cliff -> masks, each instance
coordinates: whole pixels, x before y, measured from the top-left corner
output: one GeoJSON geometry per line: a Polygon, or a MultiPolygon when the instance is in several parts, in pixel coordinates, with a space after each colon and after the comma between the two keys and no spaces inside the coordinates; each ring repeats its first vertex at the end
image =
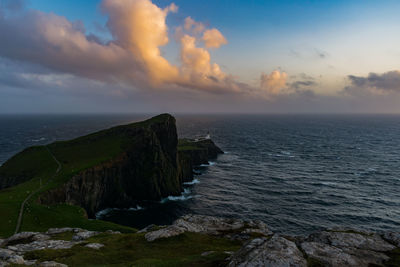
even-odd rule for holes
{"type": "Polygon", "coordinates": [[[89,217],[93,217],[96,212],[107,207],[114,207],[123,208],[130,207],[143,200],[158,200],[170,195],[179,195],[183,189],[183,182],[193,179],[192,167],[198,164],[207,163],[209,158],[214,158],[217,154],[223,152],[210,140],[205,140],[200,142],[180,141],[179,147],[175,122],[175,118],[168,114],[163,114],[145,121],[111,128],[72,140],[52,143],[46,146],[28,148],[10,159],[0,169],[0,189],[13,186],[30,180],[41,179],[47,187],[38,198],[40,204],[47,204],[63,203],[83,207],[89,217]],[[60,161],[61,171],[54,178],[50,179],[57,165],[56,161],[60,161]]]}
{"type": "Polygon", "coordinates": [[[180,174],[184,183],[193,179],[193,167],[203,164],[208,164],[208,161],[216,158],[220,154],[224,153],[220,148],[216,146],[214,142],[210,139],[195,140],[193,139],[180,139],[178,146],[178,157],[180,169],[180,174]]]}
{"type": "Polygon", "coordinates": [[[109,129],[98,136],[83,138],[79,142],[90,142],[94,145],[102,143],[102,139],[120,137],[124,138],[123,145],[124,149],[116,156],[99,164],[95,164],[75,174],[64,184],[41,195],[39,199],[42,204],[66,203],[83,207],[92,218],[96,211],[108,207],[129,207],[139,200],[156,200],[169,195],[177,195],[181,192],[182,182],[178,176],[177,153],[177,138],[175,120],[172,116],[164,114],[144,122],[109,129]]]}

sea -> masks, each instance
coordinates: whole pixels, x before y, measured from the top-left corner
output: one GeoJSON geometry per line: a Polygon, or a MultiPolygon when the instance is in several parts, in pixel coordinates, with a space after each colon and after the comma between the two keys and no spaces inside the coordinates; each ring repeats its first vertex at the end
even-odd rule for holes
{"type": "MultiPolygon", "coordinates": [[[[162,225],[171,223],[180,216],[187,214],[199,214],[265,221],[272,231],[285,234],[304,235],[324,228],[345,227],[376,231],[400,229],[400,115],[176,115],[179,137],[194,137],[203,136],[210,132],[212,140],[226,153],[206,164],[195,168],[197,174],[193,181],[186,183],[181,196],[170,196],[155,202],[144,202],[127,209],[116,209],[112,206],[96,214],[97,219],[107,220],[141,229],[150,224],[162,225]]],[[[0,115],[0,165],[16,153],[29,146],[46,144],[59,140],[65,140],[117,125],[142,120],[151,115],[0,115]]]]}

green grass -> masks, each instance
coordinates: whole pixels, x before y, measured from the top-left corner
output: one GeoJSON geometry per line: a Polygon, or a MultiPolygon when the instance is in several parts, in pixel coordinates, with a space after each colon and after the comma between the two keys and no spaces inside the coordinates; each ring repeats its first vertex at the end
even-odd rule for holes
{"type": "Polygon", "coordinates": [[[71,241],[74,234],[74,232],[72,231],[66,231],[68,232],[64,232],[56,234],[51,235],[51,239],[54,240],[60,240],[71,241]]]}
{"type": "Polygon", "coordinates": [[[178,151],[188,151],[199,150],[203,150],[205,149],[193,146],[178,146],[178,151]]]}
{"type": "Polygon", "coordinates": [[[61,163],[62,167],[58,175],[53,177],[58,166],[45,146],[39,146],[28,148],[13,157],[0,167],[0,177],[13,177],[16,181],[21,183],[16,186],[9,188],[0,191],[0,237],[6,237],[14,233],[21,203],[32,192],[38,189],[40,185],[44,185],[40,192],[33,196],[26,206],[20,231],[43,231],[50,227],[60,227],[65,226],[86,228],[92,230],[105,230],[109,229],[123,231],[134,231],[134,229],[107,222],[89,220],[85,218],[85,212],[80,208],[67,205],[60,205],[44,206],[37,203],[38,196],[48,190],[58,187],[83,170],[110,160],[118,156],[130,146],[134,145],[136,141],[131,138],[128,130],[138,127],[146,127],[154,123],[162,122],[168,118],[169,114],[163,114],[142,122],[119,126],[67,141],[56,142],[46,146],[61,163]]]}
{"type": "Polygon", "coordinates": [[[185,233],[175,237],[148,242],[144,239],[144,234],[123,234],[119,235],[103,234],[88,239],[87,242],[92,242],[101,243],[105,245],[102,249],[96,250],[84,247],[85,243],[66,250],[44,250],[32,252],[25,255],[25,259],[38,259],[41,261],[52,260],[66,264],[70,266],[217,266],[226,264],[225,260],[228,256],[224,251],[237,251],[242,244],[238,241],[232,241],[227,239],[195,233],[185,233]],[[215,252],[207,256],[201,256],[202,252],[213,251],[215,252]]]}
{"type": "Polygon", "coordinates": [[[197,145],[197,143],[190,139],[184,138],[178,140],[178,151],[182,151],[199,150],[204,150],[204,148],[197,145]]]}
{"type": "Polygon", "coordinates": [[[324,264],[319,260],[315,258],[309,257],[307,259],[307,266],[310,267],[323,267],[326,265],[324,264]]]}
{"type": "MultiPolygon", "coordinates": [[[[53,175],[57,167],[57,165],[44,147],[36,147],[35,150],[31,150],[23,157],[20,155],[21,164],[27,164],[29,172],[35,173],[34,178],[28,181],[11,188],[4,189],[0,191],[0,212],[1,216],[0,225],[0,236],[5,237],[14,233],[19,211],[21,204],[26,197],[40,186],[40,181],[43,184],[53,175]],[[37,170],[33,169],[34,162],[37,162],[37,170]]],[[[10,173],[21,168],[12,160],[10,165],[2,165],[6,167],[4,171],[10,173]]]]}
{"type": "MultiPolygon", "coordinates": [[[[74,142],[70,145],[66,142],[57,142],[49,145],[49,148],[56,157],[62,163],[62,168],[59,174],[55,177],[53,177],[57,168],[57,164],[45,147],[38,147],[34,153],[23,154],[18,156],[22,162],[29,162],[33,165],[37,162],[37,171],[33,168],[29,168],[30,173],[34,174],[32,179],[16,186],[0,191],[0,213],[3,217],[0,221],[0,236],[6,237],[10,235],[14,232],[20,206],[24,199],[33,191],[40,187],[40,179],[43,186],[42,190],[32,197],[25,207],[21,228],[21,231],[44,231],[51,227],[77,227],[86,228],[92,230],[105,230],[109,229],[123,231],[134,231],[132,229],[107,222],[99,221],[94,221],[86,219],[86,214],[82,208],[66,205],[54,205],[48,206],[40,205],[36,200],[40,194],[52,188],[56,188],[64,183],[75,174],[87,168],[108,160],[116,156],[122,151],[125,139],[121,137],[117,137],[109,140],[106,138],[100,138],[92,148],[89,143],[74,142]],[[50,178],[54,178],[48,183],[47,183],[50,178]]],[[[13,161],[14,166],[6,165],[8,173],[18,172],[18,168],[25,172],[25,168],[18,167],[13,161]],[[16,168],[13,171],[11,167],[16,168]]]]}
{"type": "Polygon", "coordinates": [[[55,227],[76,227],[96,231],[102,231],[111,230],[125,232],[132,232],[136,231],[135,229],[110,222],[99,220],[92,220],[86,218],[84,209],[79,207],[65,204],[52,205],[48,206],[42,205],[36,203],[32,203],[27,208],[24,214],[21,231],[45,231],[50,228],[55,227]]]}

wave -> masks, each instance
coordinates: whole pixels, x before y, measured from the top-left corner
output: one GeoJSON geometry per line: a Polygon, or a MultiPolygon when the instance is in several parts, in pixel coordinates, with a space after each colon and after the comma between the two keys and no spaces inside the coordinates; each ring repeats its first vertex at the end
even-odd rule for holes
{"type": "Polygon", "coordinates": [[[100,211],[95,214],[96,219],[99,219],[111,212],[113,209],[111,208],[107,208],[105,209],[104,209],[100,211]]]}
{"type": "Polygon", "coordinates": [[[38,142],[46,140],[46,138],[44,137],[42,137],[38,139],[31,139],[32,142],[38,142]]]}
{"type": "Polygon", "coordinates": [[[138,205],[137,204],[135,209],[135,207],[131,207],[126,210],[133,211],[143,210],[144,208],[138,205]]]}
{"type": "Polygon", "coordinates": [[[215,162],[210,161],[206,164],[204,164],[198,165],[201,167],[206,167],[215,165],[215,162]]]}
{"type": "Polygon", "coordinates": [[[112,208],[108,208],[97,212],[96,213],[95,215],[96,219],[100,219],[101,218],[105,215],[106,215],[112,211],[112,208]]]}
{"type": "Polygon", "coordinates": [[[296,155],[292,155],[291,152],[282,151],[281,153],[277,153],[273,154],[274,153],[268,153],[268,156],[282,158],[280,157],[285,158],[294,158],[295,156],[296,155]]]}
{"type": "Polygon", "coordinates": [[[137,211],[145,209],[137,204],[136,207],[124,208],[107,208],[100,211],[95,214],[96,219],[99,219],[103,217],[109,213],[113,211],[137,211]]]}
{"type": "Polygon", "coordinates": [[[200,183],[200,181],[199,180],[195,178],[196,179],[191,180],[193,181],[187,182],[182,183],[185,185],[192,185],[200,183]]]}
{"type": "Polygon", "coordinates": [[[180,196],[169,196],[165,198],[164,198],[159,202],[161,203],[165,203],[169,201],[185,201],[190,199],[194,197],[191,194],[190,196],[191,191],[187,188],[184,188],[184,190],[180,196]]]}

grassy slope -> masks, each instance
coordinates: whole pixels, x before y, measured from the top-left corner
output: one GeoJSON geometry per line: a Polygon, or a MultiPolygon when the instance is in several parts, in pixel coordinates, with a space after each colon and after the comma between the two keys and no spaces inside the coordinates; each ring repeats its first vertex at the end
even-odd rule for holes
{"type": "Polygon", "coordinates": [[[166,239],[162,239],[151,242],[146,241],[143,234],[127,234],[117,235],[103,234],[92,238],[86,241],[105,244],[100,250],[96,250],[84,247],[86,242],[67,250],[43,250],[29,253],[24,257],[27,259],[53,260],[59,262],[64,263],[70,266],[217,266],[222,263],[228,256],[224,251],[235,251],[240,248],[241,242],[194,233],[185,233],[179,236],[166,239]],[[215,251],[207,256],[201,256],[202,252],[215,251]]]}
{"type": "Polygon", "coordinates": [[[195,143],[189,139],[179,139],[178,142],[178,151],[196,150],[203,150],[205,149],[198,146],[196,146],[196,143],[195,143]]]}
{"type": "Polygon", "coordinates": [[[31,149],[19,155],[15,159],[11,160],[9,165],[4,166],[8,168],[5,171],[10,173],[14,171],[23,170],[27,170],[34,171],[34,178],[26,182],[10,188],[0,191],[0,212],[1,216],[0,223],[0,236],[7,236],[13,234],[15,229],[19,211],[22,202],[31,192],[36,190],[40,185],[40,179],[42,179],[42,183],[45,183],[54,173],[57,167],[56,163],[48,152],[44,147],[36,147],[35,149],[31,149]],[[24,169],[20,167],[24,165],[24,169]]]}
{"type": "Polygon", "coordinates": [[[120,130],[126,127],[145,127],[151,123],[164,121],[167,115],[161,115],[146,121],[122,126],[118,126],[108,130],[101,131],[69,141],[57,142],[48,145],[49,149],[61,163],[62,167],[60,173],[53,179],[49,180],[54,174],[58,166],[45,146],[29,148],[18,154],[5,163],[0,169],[3,174],[17,175],[22,173],[33,179],[12,187],[0,191],[0,236],[5,237],[10,235],[14,232],[20,206],[23,200],[40,186],[40,179],[42,179],[43,189],[32,198],[25,207],[21,231],[42,231],[52,227],[61,227],[65,226],[78,227],[95,230],[104,230],[109,229],[132,232],[132,228],[121,226],[108,222],[86,219],[84,210],[79,207],[67,205],[58,205],[46,206],[40,205],[35,201],[40,193],[61,185],[74,175],[87,168],[109,160],[121,153],[133,141],[120,130]]]}

